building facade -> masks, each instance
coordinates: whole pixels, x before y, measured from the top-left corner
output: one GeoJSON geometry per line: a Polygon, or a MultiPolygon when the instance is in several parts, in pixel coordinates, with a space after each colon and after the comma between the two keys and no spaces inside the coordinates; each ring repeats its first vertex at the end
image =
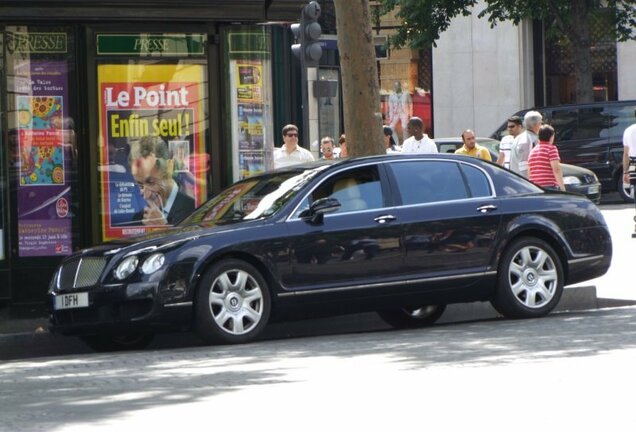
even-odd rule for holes
{"type": "Polygon", "coordinates": [[[42,301],[55,266],[73,251],[106,241],[123,239],[165,228],[181,213],[191,210],[230,182],[271,168],[273,147],[280,140],[280,125],[299,122],[298,65],[290,55],[290,22],[297,21],[303,2],[286,0],[192,0],[184,2],[161,0],[118,0],[103,2],[72,0],[46,2],[5,0],[0,5],[0,182],[0,299],[18,303],[42,301]]]}

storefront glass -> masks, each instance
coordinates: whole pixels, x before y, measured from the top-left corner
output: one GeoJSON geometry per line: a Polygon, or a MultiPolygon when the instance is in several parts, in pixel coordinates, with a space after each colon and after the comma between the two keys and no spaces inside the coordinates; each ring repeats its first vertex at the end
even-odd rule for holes
{"type": "Polygon", "coordinates": [[[74,119],[75,106],[69,85],[74,75],[74,37],[63,28],[36,28],[29,26],[9,26],[4,31],[4,53],[6,61],[6,90],[9,181],[11,186],[11,200],[16,203],[14,219],[17,223],[17,249],[19,257],[39,257],[68,255],[73,249],[77,236],[76,223],[77,219],[77,152],[74,119]]]}
{"type": "Polygon", "coordinates": [[[406,127],[409,118],[413,116],[419,117],[423,120],[426,134],[433,135],[432,102],[432,72],[431,53],[430,49],[415,51],[403,49],[399,50],[390,50],[390,55],[379,61],[381,106],[384,123],[392,128],[395,142],[400,145],[408,136],[406,127]]]}
{"type": "Polygon", "coordinates": [[[195,58],[150,60],[144,57],[204,56],[205,35],[116,35],[104,41],[105,35],[98,35],[98,55],[136,56],[125,61],[98,60],[97,81],[99,96],[99,137],[100,209],[103,240],[139,235],[171,226],[188,215],[207,199],[210,160],[206,143],[208,123],[206,109],[208,102],[206,62],[195,58]]]}
{"type": "Polygon", "coordinates": [[[272,81],[271,74],[270,29],[261,27],[245,27],[243,28],[233,28],[225,32],[226,50],[226,80],[229,84],[226,103],[226,109],[230,116],[230,127],[232,151],[233,180],[243,179],[263,172],[273,167],[273,161],[272,100],[272,81]]]}

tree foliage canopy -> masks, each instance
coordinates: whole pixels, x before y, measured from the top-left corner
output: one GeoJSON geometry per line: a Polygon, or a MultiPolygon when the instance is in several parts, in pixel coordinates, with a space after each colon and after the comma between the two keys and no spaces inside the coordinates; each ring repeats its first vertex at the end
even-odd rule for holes
{"type": "MultiPolygon", "coordinates": [[[[486,17],[493,27],[499,22],[510,21],[516,25],[525,19],[537,19],[545,21],[547,29],[555,36],[565,36],[575,45],[582,42],[577,37],[578,28],[575,24],[582,17],[576,16],[582,13],[586,20],[605,20],[610,29],[614,29],[613,35],[616,40],[623,41],[636,38],[636,8],[633,0],[535,0],[531,1],[507,0],[484,0],[485,8],[477,13],[480,18],[486,17]]],[[[452,18],[460,15],[467,16],[473,14],[473,9],[479,2],[475,0],[378,0],[382,8],[380,13],[387,13],[397,9],[396,16],[404,22],[390,42],[399,48],[407,44],[414,48],[423,48],[432,45],[448,27],[452,18]]]]}

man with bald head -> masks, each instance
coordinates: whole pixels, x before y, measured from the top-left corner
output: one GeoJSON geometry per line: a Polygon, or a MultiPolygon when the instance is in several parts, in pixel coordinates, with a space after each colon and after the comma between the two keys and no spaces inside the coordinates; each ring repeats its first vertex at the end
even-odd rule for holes
{"type": "Polygon", "coordinates": [[[438,153],[438,152],[435,142],[424,133],[424,123],[422,119],[418,117],[411,117],[407,124],[407,130],[410,136],[409,138],[404,141],[402,149],[402,154],[427,153],[438,153]]]}
{"type": "Polygon", "coordinates": [[[455,154],[465,155],[482,159],[489,161],[492,161],[491,155],[487,148],[481,146],[476,143],[476,139],[475,134],[472,130],[466,129],[461,135],[463,143],[463,146],[455,151],[455,154]]]}

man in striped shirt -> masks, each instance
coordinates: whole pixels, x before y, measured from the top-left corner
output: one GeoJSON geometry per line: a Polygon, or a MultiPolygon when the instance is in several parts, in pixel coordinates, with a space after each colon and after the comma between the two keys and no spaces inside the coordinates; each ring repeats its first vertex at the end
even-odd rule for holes
{"type": "Polygon", "coordinates": [[[538,132],[539,143],[531,151],[528,160],[528,172],[530,181],[544,188],[565,191],[558,150],[554,144],[555,133],[553,127],[549,125],[542,125],[538,132]]]}

